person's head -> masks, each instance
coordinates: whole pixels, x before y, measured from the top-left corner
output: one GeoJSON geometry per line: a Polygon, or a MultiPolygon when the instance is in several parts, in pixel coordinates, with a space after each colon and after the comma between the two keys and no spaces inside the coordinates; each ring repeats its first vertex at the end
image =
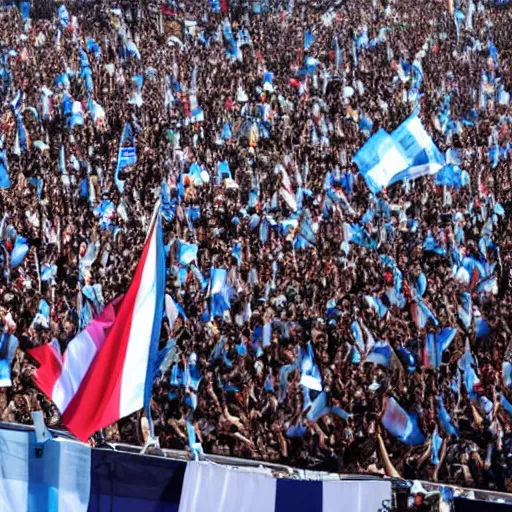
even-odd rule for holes
{"type": "Polygon", "coordinates": [[[414,505],[417,506],[423,505],[424,501],[424,494],[422,493],[417,493],[414,497],[414,505]]]}

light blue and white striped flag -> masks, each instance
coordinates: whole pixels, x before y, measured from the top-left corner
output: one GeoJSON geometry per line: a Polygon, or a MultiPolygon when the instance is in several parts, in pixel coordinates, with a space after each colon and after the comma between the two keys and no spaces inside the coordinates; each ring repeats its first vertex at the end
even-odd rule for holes
{"type": "Polygon", "coordinates": [[[381,128],[372,136],[356,154],[353,159],[371,191],[377,193],[390,184],[394,177],[406,170],[409,166],[407,157],[402,148],[393,137],[381,128]]]}
{"type": "Polygon", "coordinates": [[[390,183],[394,183],[403,179],[414,179],[426,175],[437,173],[445,164],[445,157],[436,146],[430,135],[426,131],[420,119],[417,115],[413,115],[406,120],[393,132],[391,136],[402,148],[406,156],[408,164],[407,170],[399,175],[394,176],[390,183]]]}
{"type": "Polygon", "coordinates": [[[340,510],[340,503],[343,503],[342,510],[353,512],[378,511],[386,500],[391,500],[391,483],[387,481],[373,481],[369,483],[362,481],[306,481],[286,479],[274,479],[268,474],[258,474],[237,470],[206,462],[192,462],[187,465],[180,501],[179,512],[201,512],[206,510],[228,512],[285,512],[289,511],[300,512],[332,512],[340,510]]]}

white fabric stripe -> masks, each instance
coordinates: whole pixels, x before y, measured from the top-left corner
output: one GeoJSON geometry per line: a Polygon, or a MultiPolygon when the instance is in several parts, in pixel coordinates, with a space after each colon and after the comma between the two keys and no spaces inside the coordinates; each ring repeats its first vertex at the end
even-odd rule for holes
{"type": "Polygon", "coordinates": [[[85,444],[62,440],[50,440],[44,444],[41,458],[37,458],[35,452],[35,434],[31,432],[0,430],[0,511],[4,512],[38,512],[44,510],[59,512],[87,512],[89,503],[91,479],[91,449],[85,444]]]}
{"type": "Polygon", "coordinates": [[[424,149],[431,147],[433,143],[431,138],[423,126],[421,121],[417,116],[407,124],[407,130],[411,135],[414,139],[417,144],[424,149]]]}
{"type": "Polygon", "coordinates": [[[60,453],[59,460],[59,476],[58,489],[59,511],[87,512],[89,505],[91,481],[91,448],[84,444],[70,441],[63,440],[61,441],[51,441],[52,445],[58,445],[60,453]]]}
{"type": "Polygon", "coordinates": [[[206,462],[189,462],[187,466],[181,494],[179,512],[275,512],[276,490],[276,480],[268,476],[230,469],[206,462]]]}
{"type": "Polygon", "coordinates": [[[383,500],[391,500],[392,496],[391,481],[329,481],[323,483],[323,512],[332,512],[340,509],[340,504],[343,504],[342,509],[352,512],[377,512],[382,508],[383,500]]]}
{"type": "Polygon", "coordinates": [[[380,188],[386,187],[394,176],[408,167],[407,163],[400,152],[396,147],[392,147],[382,155],[377,165],[374,166],[371,170],[366,173],[366,176],[370,177],[380,188]]]}
{"type": "Polygon", "coordinates": [[[132,317],[132,321],[122,375],[120,405],[120,417],[127,416],[143,407],[145,384],[153,325],[155,314],[157,285],[156,278],[157,237],[156,228],[154,228],[151,237],[150,245],[145,263],[132,317]]]}
{"type": "Polygon", "coordinates": [[[76,393],[92,362],[97,352],[97,347],[88,332],[84,330],[75,337],[69,344],[66,350],[64,358],[64,362],[61,375],[57,380],[54,386],[52,394],[52,400],[56,405],[60,412],[63,413],[76,393]]]}

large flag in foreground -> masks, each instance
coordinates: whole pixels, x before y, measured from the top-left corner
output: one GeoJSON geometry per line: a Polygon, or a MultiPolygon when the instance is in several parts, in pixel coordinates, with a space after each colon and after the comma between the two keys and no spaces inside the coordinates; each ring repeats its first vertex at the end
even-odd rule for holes
{"type": "Polygon", "coordinates": [[[445,157],[439,150],[430,136],[425,129],[419,117],[414,114],[400,125],[391,135],[381,128],[362,146],[353,158],[353,162],[357,165],[369,188],[374,193],[379,193],[382,189],[400,181],[417,179],[419,177],[438,173],[445,166],[445,157]]]}
{"type": "Polygon", "coordinates": [[[35,374],[35,381],[42,391],[55,403],[62,415],[62,422],[78,439],[85,441],[96,431],[138,410],[149,403],[161,325],[165,286],[165,263],[160,216],[156,215],[153,222],[132,282],[126,295],[115,300],[75,338],[69,344],[65,353],[61,355],[58,344],[50,344],[30,350],[30,355],[41,364],[35,374]]]}

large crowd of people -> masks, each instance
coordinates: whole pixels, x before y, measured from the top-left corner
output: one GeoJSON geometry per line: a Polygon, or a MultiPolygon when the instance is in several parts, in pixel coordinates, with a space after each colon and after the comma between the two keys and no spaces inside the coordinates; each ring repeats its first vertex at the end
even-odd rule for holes
{"type": "MultiPolygon", "coordinates": [[[[410,0],[293,1],[169,0],[154,10],[143,1],[136,10],[109,1],[93,1],[53,5],[53,18],[25,19],[15,7],[1,12],[0,225],[1,248],[0,313],[3,330],[0,347],[0,419],[30,424],[30,411],[42,410],[49,426],[59,427],[59,411],[34,385],[35,363],[24,350],[56,342],[64,354],[67,343],[109,302],[126,291],[139,258],[156,200],[160,199],[167,258],[167,305],[160,342],[164,354],[153,384],[152,423],[161,447],[248,458],[343,473],[379,473],[498,490],[512,489],[512,312],[512,292],[510,104],[512,41],[509,34],[512,12],[479,0],[417,2],[410,0]],[[447,161],[439,173],[396,183],[373,194],[352,158],[379,127],[391,132],[415,112],[447,161]]],[[[105,441],[143,442],[139,415],[118,421],[102,433],[105,441]]]]}

